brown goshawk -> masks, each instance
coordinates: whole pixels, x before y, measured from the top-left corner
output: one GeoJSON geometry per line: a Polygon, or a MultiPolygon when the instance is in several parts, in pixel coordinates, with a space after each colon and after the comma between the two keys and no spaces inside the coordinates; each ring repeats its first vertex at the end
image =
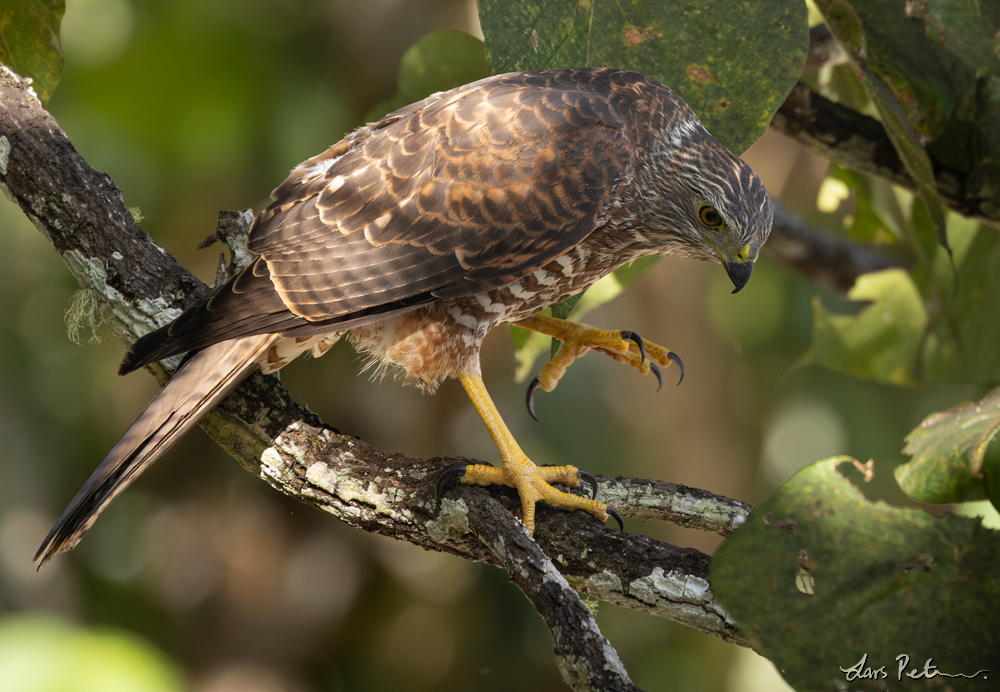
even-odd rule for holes
{"type": "Polygon", "coordinates": [[[498,446],[503,467],[471,466],[462,469],[461,483],[501,483],[518,488],[528,531],[533,530],[535,501],[590,512],[603,522],[609,513],[604,503],[555,490],[551,482],[575,487],[581,481],[576,467],[536,467],[522,452],[494,406],[481,379],[479,353],[483,337],[498,324],[515,323],[562,340],[562,348],[535,381],[550,391],[572,359],[594,348],[647,372],[675,361],[673,354],[628,332],[603,331],[536,313],[581,291],[623,264],[649,254],[676,255],[721,263],[738,291],[744,286],[770,229],[772,212],[766,191],[751,169],[713,138],[676,93],[638,73],[600,68],[499,75],[431,96],[355,131],[323,153],[298,165],[272,195],[274,202],[255,218],[246,244],[256,260],[169,325],[138,339],[121,365],[121,375],[176,353],[194,353],[122,437],[56,523],[35,557],[42,562],[75,545],[105,507],[175,441],[252,371],[274,372],[304,352],[321,355],[343,336],[383,367],[400,369],[407,381],[433,391],[445,378],[459,378],[498,446]]]}

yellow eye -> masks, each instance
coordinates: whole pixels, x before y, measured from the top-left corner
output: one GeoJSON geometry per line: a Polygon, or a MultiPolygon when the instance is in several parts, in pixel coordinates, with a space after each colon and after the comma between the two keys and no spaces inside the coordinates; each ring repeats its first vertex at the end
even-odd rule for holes
{"type": "Polygon", "coordinates": [[[720,228],[726,224],[723,219],[716,209],[710,205],[705,204],[699,208],[698,213],[700,221],[707,227],[715,229],[720,228]]]}

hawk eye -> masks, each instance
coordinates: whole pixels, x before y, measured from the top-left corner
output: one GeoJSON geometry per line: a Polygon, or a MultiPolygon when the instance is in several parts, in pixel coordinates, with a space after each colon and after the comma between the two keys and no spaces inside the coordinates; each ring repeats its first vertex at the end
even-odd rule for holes
{"type": "Polygon", "coordinates": [[[725,223],[723,219],[716,209],[710,205],[701,205],[698,211],[700,221],[706,226],[714,229],[721,228],[725,223]]]}

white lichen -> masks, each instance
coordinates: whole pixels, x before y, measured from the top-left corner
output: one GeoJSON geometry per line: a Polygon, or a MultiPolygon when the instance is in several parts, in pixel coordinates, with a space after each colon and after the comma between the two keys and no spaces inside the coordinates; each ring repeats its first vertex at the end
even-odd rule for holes
{"type": "Polygon", "coordinates": [[[0,175],[7,175],[7,168],[9,160],[9,156],[11,149],[11,144],[6,136],[0,136],[0,175]]]}
{"type": "Polygon", "coordinates": [[[426,522],[425,527],[429,536],[438,543],[459,538],[469,531],[468,508],[463,500],[442,499],[440,504],[440,508],[436,518],[426,522]]]}

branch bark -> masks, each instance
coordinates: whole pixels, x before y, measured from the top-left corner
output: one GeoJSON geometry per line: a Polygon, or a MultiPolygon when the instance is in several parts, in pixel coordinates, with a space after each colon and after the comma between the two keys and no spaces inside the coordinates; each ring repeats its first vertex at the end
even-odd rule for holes
{"type": "MultiPolygon", "coordinates": [[[[476,463],[463,459],[418,460],[377,450],[361,440],[343,435],[293,400],[276,378],[258,375],[249,379],[202,421],[202,427],[245,468],[280,491],[321,509],[358,528],[503,568],[526,595],[551,630],[557,664],[566,682],[575,689],[636,690],[615,652],[580,599],[580,593],[678,621],[738,645],[748,644],[709,589],[709,556],[601,526],[588,515],[540,508],[534,541],[510,512],[520,506],[514,492],[456,485],[436,498],[435,482],[441,470],[458,463],[476,463]],[[547,555],[559,556],[557,566],[547,555]]],[[[125,344],[170,321],[208,289],[156,244],[132,218],[112,180],[88,166],[34,95],[28,82],[0,65],[0,187],[49,240],[84,289],[92,291],[110,328],[125,344]]],[[[727,535],[744,520],[752,507],[710,493],[659,482],[620,478],[599,478],[602,493],[626,516],[671,520],[727,535]]],[[[169,371],[159,363],[149,369],[163,384],[169,371]]]]}
{"type": "MultiPolygon", "coordinates": [[[[904,167],[881,123],[877,120],[827,99],[803,83],[798,83],[793,89],[772,120],[771,127],[794,139],[808,150],[852,169],[880,177],[907,189],[914,190],[916,186],[904,167]]],[[[961,214],[1000,228],[1000,205],[995,197],[983,197],[966,193],[966,189],[974,189],[969,173],[947,167],[932,157],[939,197],[946,206],[961,214]]]]}

